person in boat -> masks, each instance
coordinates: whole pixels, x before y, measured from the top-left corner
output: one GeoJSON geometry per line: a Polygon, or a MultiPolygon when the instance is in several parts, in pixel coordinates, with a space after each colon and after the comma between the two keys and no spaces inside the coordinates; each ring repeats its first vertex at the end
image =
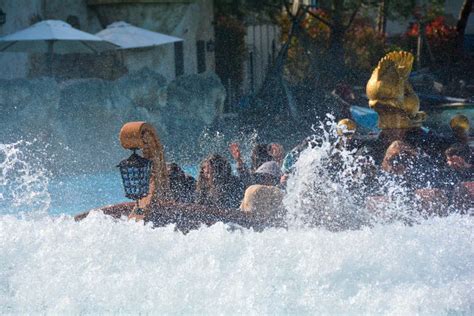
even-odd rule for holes
{"type": "Polygon", "coordinates": [[[174,163],[168,163],[167,168],[169,179],[170,191],[171,197],[175,202],[186,203],[193,203],[195,196],[196,183],[195,179],[191,176],[185,173],[178,164],[174,163]]]}
{"type": "Polygon", "coordinates": [[[474,166],[470,163],[472,160],[472,152],[470,148],[467,144],[457,143],[448,148],[445,152],[446,157],[446,161],[453,179],[453,183],[456,183],[468,181],[474,181],[474,166]]]}
{"type": "MultiPolygon", "coordinates": [[[[366,198],[366,206],[370,210],[375,212],[387,220],[400,220],[410,225],[417,217],[419,212],[424,216],[438,215],[441,216],[447,215],[449,202],[448,197],[442,183],[435,181],[440,178],[441,173],[431,164],[430,157],[425,154],[420,150],[403,141],[394,141],[387,149],[381,167],[380,173],[376,178],[377,182],[374,183],[374,189],[372,194],[366,198]],[[403,204],[407,207],[406,211],[400,213],[391,211],[389,205],[394,202],[403,204]],[[436,170],[436,173],[428,172],[432,169],[436,170]]],[[[397,211],[400,207],[396,207],[397,211]]]]}
{"type": "MultiPolygon", "coordinates": [[[[390,145],[384,158],[381,168],[403,187],[407,188],[408,198],[416,196],[419,204],[421,201],[421,210],[440,215],[446,215],[448,212],[448,203],[454,204],[456,197],[456,190],[462,182],[473,180],[472,165],[466,162],[471,153],[469,147],[458,143],[446,150],[446,156],[448,168],[439,168],[429,156],[405,143],[397,141],[390,145]],[[431,208],[438,203],[438,210],[434,206],[435,211],[431,208]],[[423,206],[423,202],[430,202],[423,206]]],[[[380,177],[382,182],[385,177],[380,177]]]]}
{"type": "Polygon", "coordinates": [[[447,148],[450,142],[445,138],[431,131],[421,128],[415,128],[411,129],[398,129],[382,130],[381,132],[375,140],[368,140],[362,146],[359,154],[371,156],[377,165],[379,165],[383,162],[384,154],[389,145],[395,141],[401,141],[421,150],[431,157],[438,167],[443,166],[444,158],[442,154],[447,148]]]}
{"type": "Polygon", "coordinates": [[[242,157],[239,144],[237,143],[233,143],[229,145],[229,150],[232,156],[236,163],[238,176],[241,182],[244,189],[245,189],[251,185],[257,183],[256,180],[255,173],[262,164],[266,162],[275,161],[271,154],[271,147],[267,144],[259,144],[255,145],[252,151],[251,158],[251,165],[250,169],[244,164],[242,157]]]}
{"type": "Polygon", "coordinates": [[[272,155],[273,161],[275,161],[281,167],[285,156],[285,152],[284,148],[281,144],[274,142],[269,144],[269,153],[271,157],[272,155]]]}
{"type": "Polygon", "coordinates": [[[196,203],[219,209],[234,209],[238,207],[243,193],[243,189],[239,179],[232,174],[231,165],[225,158],[217,154],[212,154],[201,163],[196,189],[196,203]]]}
{"type": "Polygon", "coordinates": [[[284,192],[275,186],[261,185],[258,184],[249,186],[245,191],[244,197],[240,206],[240,211],[245,214],[252,216],[254,224],[252,227],[259,232],[264,228],[270,226],[274,227],[279,226],[285,226],[284,218],[286,213],[283,203],[284,192]]]}
{"type": "Polygon", "coordinates": [[[451,139],[452,143],[458,143],[467,145],[469,140],[469,136],[470,124],[469,119],[464,115],[458,114],[453,117],[450,121],[450,127],[452,131],[452,135],[453,134],[451,139]]]}
{"type": "Polygon", "coordinates": [[[279,164],[275,161],[269,161],[264,163],[255,171],[254,176],[254,180],[255,184],[274,186],[279,186],[281,177],[282,176],[279,164]]]}
{"type": "Polygon", "coordinates": [[[407,175],[411,169],[414,167],[416,159],[419,153],[413,147],[406,143],[402,141],[394,141],[387,149],[383,160],[381,166],[382,170],[386,172],[394,175],[399,176],[407,175]]]}
{"type": "Polygon", "coordinates": [[[387,149],[385,156],[381,165],[381,169],[387,174],[391,175],[399,184],[411,190],[426,188],[438,188],[442,189],[446,187],[442,170],[437,167],[430,156],[425,153],[421,150],[415,148],[408,143],[401,141],[394,141],[387,149]]]}

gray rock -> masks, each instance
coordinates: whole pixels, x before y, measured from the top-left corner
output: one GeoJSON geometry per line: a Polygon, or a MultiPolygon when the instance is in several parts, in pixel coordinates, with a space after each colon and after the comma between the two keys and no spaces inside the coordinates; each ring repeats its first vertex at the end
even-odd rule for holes
{"type": "Polygon", "coordinates": [[[188,152],[191,146],[198,146],[198,139],[203,130],[213,122],[223,105],[226,93],[216,74],[207,73],[180,77],[168,85],[163,76],[147,69],[129,74],[115,81],[107,81],[99,79],[83,79],[66,81],[59,84],[54,80],[47,78],[31,80],[0,80],[0,120],[2,128],[0,132],[0,143],[6,143],[21,139],[37,139],[39,144],[47,144],[50,154],[48,163],[51,167],[64,171],[71,170],[85,172],[112,168],[120,159],[127,155],[119,143],[118,134],[123,124],[129,121],[147,121],[156,128],[166,147],[175,153],[188,152]]]}
{"type": "Polygon", "coordinates": [[[225,89],[216,74],[208,73],[198,74],[180,77],[169,84],[167,91],[167,104],[165,110],[162,114],[165,118],[169,131],[170,138],[174,144],[179,139],[188,139],[188,143],[184,144],[188,147],[196,145],[192,141],[196,142],[202,131],[214,121],[222,110],[225,98],[225,89]]]}
{"type": "Polygon", "coordinates": [[[160,109],[164,104],[167,83],[165,78],[161,75],[152,71],[148,68],[143,68],[142,70],[127,75],[115,81],[114,84],[113,94],[116,98],[115,102],[119,105],[124,106],[143,107],[149,110],[160,109]]]}
{"type": "Polygon", "coordinates": [[[60,96],[58,84],[53,79],[47,78],[27,80],[26,79],[0,80],[0,120],[2,128],[0,131],[1,142],[14,141],[26,136],[29,138],[36,137],[45,137],[51,135],[51,130],[49,125],[51,114],[57,109],[60,96]]]}
{"type": "Polygon", "coordinates": [[[113,102],[111,93],[112,87],[112,83],[98,79],[87,79],[85,80],[75,80],[63,85],[61,89],[61,97],[58,110],[53,121],[57,132],[57,136],[60,141],[67,145],[74,155],[74,159],[81,165],[87,165],[86,161],[97,163],[108,160],[114,144],[117,138],[117,134],[120,129],[121,118],[124,111],[119,111],[113,102]],[[101,156],[100,161],[94,162],[91,159],[101,156]]]}

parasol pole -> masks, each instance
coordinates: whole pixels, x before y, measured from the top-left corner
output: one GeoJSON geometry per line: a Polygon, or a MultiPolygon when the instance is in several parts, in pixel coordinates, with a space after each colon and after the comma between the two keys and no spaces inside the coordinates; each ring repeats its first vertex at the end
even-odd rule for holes
{"type": "Polygon", "coordinates": [[[47,60],[48,66],[48,75],[52,77],[53,73],[53,54],[54,50],[53,48],[55,40],[51,40],[49,41],[48,42],[48,62],[47,60]]]}

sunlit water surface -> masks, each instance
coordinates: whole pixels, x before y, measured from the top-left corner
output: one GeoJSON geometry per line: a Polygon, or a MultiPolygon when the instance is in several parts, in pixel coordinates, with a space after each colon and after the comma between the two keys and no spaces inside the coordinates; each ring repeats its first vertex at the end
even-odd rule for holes
{"type": "MultiPolygon", "coordinates": [[[[95,211],[82,222],[75,222],[71,215],[87,209],[124,200],[119,175],[115,172],[50,179],[40,165],[30,164],[22,157],[21,144],[1,145],[0,209],[0,313],[101,314],[105,313],[236,314],[383,314],[474,315],[474,217],[455,215],[444,218],[433,218],[412,226],[394,223],[337,232],[331,232],[323,228],[307,228],[296,225],[287,229],[268,229],[261,233],[220,224],[196,230],[184,235],[170,227],[152,229],[149,225],[113,219],[95,211]]],[[[302,183],[309,180],[305,177],[294,183],[286,203],[308,195],[302,183]]],[[[317,153],[308,152],[301,158],[302,163],[312,168],[308,159],[317,153]]],[[[307,208],[314,196],[300,205],[307,208]]]]}

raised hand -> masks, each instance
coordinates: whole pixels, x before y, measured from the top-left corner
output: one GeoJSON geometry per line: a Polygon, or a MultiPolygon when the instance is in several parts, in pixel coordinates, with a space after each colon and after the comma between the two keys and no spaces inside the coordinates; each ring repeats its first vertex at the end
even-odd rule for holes
{"type": "Polygon", "coordinates": [[[231,143],[229,146],[229,150],[231,154],[232,157],[236,160],[241,160],[241,154],[240,147],[238,143],[231,143]]]}

